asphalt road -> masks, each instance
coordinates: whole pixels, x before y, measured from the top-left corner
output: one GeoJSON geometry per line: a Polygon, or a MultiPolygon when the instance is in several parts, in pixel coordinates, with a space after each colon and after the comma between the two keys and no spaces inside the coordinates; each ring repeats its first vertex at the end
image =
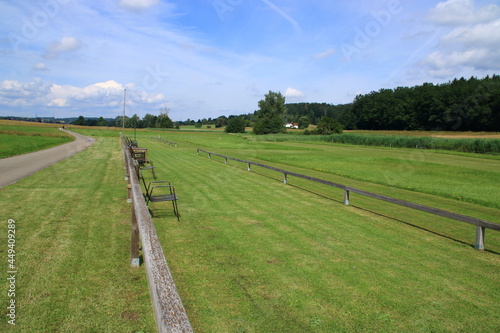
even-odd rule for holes
{"type": "Polygon", "coordinates": [[[75,141],[51,148],[26,154],[0,159],[0,187],[4,187],[56,163],[70,157],[87,148],[96,141],[92,138],[66,130],[64,131],[72,135],[77,139],[75,141]]]}

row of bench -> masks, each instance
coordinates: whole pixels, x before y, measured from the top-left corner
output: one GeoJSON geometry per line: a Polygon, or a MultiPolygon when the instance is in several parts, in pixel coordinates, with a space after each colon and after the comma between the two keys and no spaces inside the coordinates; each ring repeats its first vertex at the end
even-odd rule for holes
{"type": "Polygon", "coordinates": [[[169,181],[163,180],[157,180],[153,163],[147,156],[147,148],[139,148],[136,142],[125,137],[126,142],[131,156],[133,160],[134,165],[138,178],[142,181],[144,189],[144,193],[143,193],[146,203],[152,212],[151,208],[149,207],[149,203],[168,201],[172,202],[174,213],[179,221],[180,219],[177,202],[178,198],[175,192],[175,188],[169,181]],[[146,170],[151,170],[154,180],[147,183],[143,173],[146,170]]]}
{"type": "Polygon", "coordinates": [[[164,143],[176,148],[177,148],[177,143],[164,139],[163,139],[158,136],[159,137],[151,137],[151,139],[156,140],[156,141],[164,143]]]}

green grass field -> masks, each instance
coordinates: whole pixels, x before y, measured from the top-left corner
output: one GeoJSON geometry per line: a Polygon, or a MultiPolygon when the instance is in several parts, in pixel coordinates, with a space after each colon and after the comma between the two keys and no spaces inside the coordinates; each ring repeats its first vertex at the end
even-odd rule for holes
{"type": "Polygon", "coordinates": [[[32,152],[53,147],[74,140],[74,138],[70,135],[60,131],[56,125],[49,126],[42,124],[11,121],[0,120],[0,158],[8,157],[32,152]]]}
{"type": "Polygon", "coordinates": [[[84,151],[5,188],[0,189],[0,215],[3,221],[0,227],[0,246],[2,274],[3,278],[1,303],[2,309],[1,332],[150,332],[156,330],[144,268],[130,269],[130,205],[126,201],[127,194],[122,155],[117,138],[105,138],[99,137],[94,145],[84,151]],[[15,297],[17,308],[15,327],[7,323],[7,270],[7,219],[16,220],[15,247],[17,272],[15,297]]]}
{"type": "MultiPolygon", "coordinates": [[[[499,161],[441,154],[417,158],[406,150],[367,150],[362,147],[331,146],[290,143],[249,142],[235,135],[172,132],[161,134],[163,138],[177,142],[180,148],[172,148],[144,137],[138,137],[139,145],[149,149],[159,177],[173,182],[180,197],[181,223],[177,222],[169,205],[157,205],[156,225],[177,285],[196,332],[402,332],[458,332],[462,331],[493,332],[500,326],[500,318],[496,312],[499,296],[499,269],[500,238],[497,232],[487,232],[487,253],[473,250],[475,227],[361,197],[351,197],[352,206],[341,205],[342,192],[303,180],[289,179],[290,185],[281,184],[281,175],[262,169],[247,173],[245,165],[196,155],[197,147],[241,158],[254,160],[330,180],[347,182],[353,186],[498,222],[499,211],[487,198],[498,193],[494,187],[483,194],[481,204],[465,202],[446,196],[418,192],[384,184],[384,172],[397,173],[407,163],[419,162],[412,172],[426,184],[433,184],[435,165],[447,166],[460,178],[469,169],[474,169],[492,182],[498,184],[499,161]],[[341,162],[356,161],[356,166],[347,176],[321,170],[335,160],[326,156],[342,157],[341,162]],[[393,160],[382,172],[377,170],[389,157],[393,160]],[[362,172],[364,162],[376,173],[362,172]],[[382,175],[382,181],[368,182],[366,175],[375,180],[382,175]]],[[[456,188],[456,183],[443,181],[441,185],[449,190],[456,188]]],[[[475,179],[469,179],[470,188],[479,185],[475,179]]]]}
{"type": "MultiPolygon", "coordinates": [[[[500,215],[499,206],[500,160],[477,155],[464,156],[404,149],[390,149],[318,143],[252,141],[245,135],[229,135],[219,131],[136,131],[139,146],[148,148],[159,178],[172,181],[179,197],[180,223],[175,216],[169,203],[152,203],[153,217],[171,271],[194,330],[199,332],[496,332],[500,327],[500,317],[497,310],[500,297],[500,235],[494,231],[486,231],[486,251],[474,251],[475,230],[473,226],[355,195],[351,195],[351,206],[342,205],[342,190],[290,177],[287,186],[281,182],[281,174],[256,167],[252,172],[246,171],[246,165],[195,154],[198,148],[266,164],[402,199],[497,222],[500,215]],[[178,148],[173,148],[148,137],[158,136],[178,143],[178,148]]],[[[144,268],[129,269],[130,207],[124,201],[126,195],[123,166],[115,129],[73,129],[78,132],[95,137],[98,142],[86,151],[0,191],[2,217],[16,219],[18,238],[18,331],[155,331],[144,268]]],[[[6,225],[2,224],[1,234],[6,236],[6,225]]]]}

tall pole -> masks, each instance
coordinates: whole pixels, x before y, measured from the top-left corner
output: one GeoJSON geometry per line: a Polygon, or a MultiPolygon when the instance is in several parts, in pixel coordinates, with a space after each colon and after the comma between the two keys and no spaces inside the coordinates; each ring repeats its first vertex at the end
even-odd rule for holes
{"type": "Polygon", "coordinates": [[[122,132],[124,136],[124,123],[125,119],[126,103],[126,87],[124,90],[124,97],[123,110],[122,127],[122,132]]]}

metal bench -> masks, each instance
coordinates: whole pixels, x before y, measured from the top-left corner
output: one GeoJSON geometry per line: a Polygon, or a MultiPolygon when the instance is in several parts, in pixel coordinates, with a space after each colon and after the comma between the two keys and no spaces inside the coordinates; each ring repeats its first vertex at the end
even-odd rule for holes
{"type": "Polygon", "coordinates": [[[133,159],[134,166],[136,170],[137,176],[140,177],[139,171],[142,170],[151,170],[154,179],[156,180],[157,178],[155,172],[155,167],[152,160],[147,159],[146,157],[146,153],[147,149],[145,148],[134,148],[130,148],[131,155],[133,159]],[[147,167],[146,164],[150,164],[147,167]]]}
{"type": "Polygon", "coordinates": [[[175,192],[174,186],[168,181],[152,181],[147,184],[145,179],[142,174],[142,171],[139,171],[139,175],[142,180],[145,190],[144,197],[149,208],[149,202],[154,202],[171,201],[173,206],[174,213],[179,221],[180,219],[180,215],[178,209],[177,202],[178,198],[175,192]]]}
{"type": "Polygon", "coordinates": [[[145,164],[150,162],[147,157],[147,148],[140,148],[131,146],[129,147],[132,158],[138,162],[141,166],[145,164]]]}

